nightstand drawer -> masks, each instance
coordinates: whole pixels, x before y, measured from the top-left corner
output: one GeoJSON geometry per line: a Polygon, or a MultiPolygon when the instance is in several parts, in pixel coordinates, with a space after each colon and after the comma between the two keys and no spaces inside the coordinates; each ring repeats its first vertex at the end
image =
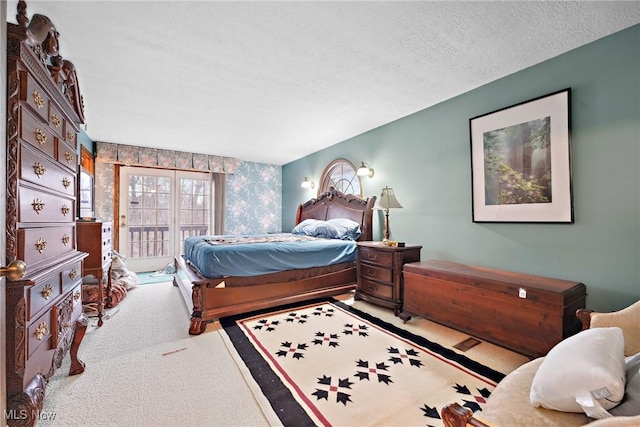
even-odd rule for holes
{"type": "Polygon", "coordinates": [[[360,273],[363,277],[374,279],[380,281],[387,282],[391,284],[393,280],[392,273],[392,269],[387,268],[383,268],[363,263],[362,262],[360,273]]]}
{"type": "Polygon", "coordinates": [[[359,289],[363,292],[375,297],[381,298],[387,300],[392,300],[393,296],[393,285],[387,285],[369,280],[365,278],[361,278],[359,284],[359,289]]]}
{"type": "Polygon", "coordinates": [[[380,250],[367,248],[365,247],[360,247],[359,252],[362,262],[372,263],[385,266],[391,266],[393,258],[393,252],[388,252],[380,250]]]}

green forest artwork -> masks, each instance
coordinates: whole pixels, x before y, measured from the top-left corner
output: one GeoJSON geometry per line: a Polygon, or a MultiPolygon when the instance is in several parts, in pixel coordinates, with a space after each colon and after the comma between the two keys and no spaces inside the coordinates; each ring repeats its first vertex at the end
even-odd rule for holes
{"type": "Polygon", "coordinates": [[[545,203],[551,203],[552,190],[550,136],[550,116],[483,133],[484,154],[485,200],[485,205],[503,205],[545,203]]]}

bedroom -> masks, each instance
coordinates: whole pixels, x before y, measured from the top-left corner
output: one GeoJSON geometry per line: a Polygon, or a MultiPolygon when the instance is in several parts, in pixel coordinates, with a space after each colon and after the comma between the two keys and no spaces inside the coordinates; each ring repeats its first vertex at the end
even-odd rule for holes
{"type": "MultiPolygon", "coordinates": [[[[362,181],[366,195],[378,195],[385,185],[392,187],[404,208],[391,211],[393,238],[423,245],[422,259],[438,258],[581,281],[588,285],[588,307],[602,310],[617,309],[637,300],[640,294],[640,152],[639,61],[637,47],[640,29],[637,25],[630,28],[465,93],[461,95],[280,167],[257,162],[245,162],[229,180],[247,181],[256,195],[280,186],[282,195],[275,208],[283,213],[275,222],[283,230],[292,229],[296,205],[315,194],[300,188],[300,181],[306,176],[317,182],[324,167],[335,158],[344,157],[355,163],[366,161],[376,170],[374,177],[362,181]],[[468,124],[469,118],[553,92],[566,87],[572,87],[572,175],[575,224],[474,224],[471,220],[471,190],[468,124]],[[272,184],[260,182],[265,170],[281,177],[272,184]]],[[[254,224],[275,206],[250,210],[246,222],[254,224]]],[[[378,239],[382,238],[381,216],[376,216],[378,239]]],[[[242,197],[231,192],[229,203],[242,197]]]]}

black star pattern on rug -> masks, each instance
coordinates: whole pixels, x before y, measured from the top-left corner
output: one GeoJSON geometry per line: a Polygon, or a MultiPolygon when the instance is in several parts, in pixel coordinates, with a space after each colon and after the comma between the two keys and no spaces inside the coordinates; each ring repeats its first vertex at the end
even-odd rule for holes
{"type": "Polygon", "coordinates": [[[315,345],[322,345],[325,343],[327,343],[329,347],[337,348],[339,345],[338,338],[339,340],[339,334],[328,334],[328,335],[323,332],[317,332],[312,342],[315,345]]]}
{"type": "Polygon", "coordinates": [[[336,393],[336,403],[341,403],[346,406],[348,402],[352,402],[350,398],[350,394],[348,394],[342,389],[351,389],[352,382],[350,382],[348,378],[342,379],[338,379],[337,385],[332,385],[332,377],[324,375],[322,378],[318,378],[318,383],[326,387],[322,388],[316,388],[315,392],[311,395],[316,396],[317,400],[324,399],[328,401],[331,393],[336,393]]]}
{"type": "Polygon", "coordinates": [[[279,357],[286,357],[290,354],[293,359],[300,359],[304,358],[304,354],[302,352],[306,350],[308,346],[306,343],[300,343],[294,347],[291,342],[283,342],[281,345],[283,348],[277,351],[276,354],[279,357]]]}
{"type": "Polygon", "coordinates": [[[316,307],[314,311],[311,313],[315,316],[321,316],[332,317],[334,314],[334,309],[332,308],[328,308],[325,306],[319,306],[321,307],[316,307]]]}
{"type": "Polygon", "coordinates": [[[364,361],[361,359],[356,362],[357,371],[355,376],[361,380],[370,380],[370,375],[377,375],[378,381],[386,384],[393,383],[389,374],[380,371],[387,371],[388,367],[390,367],[383,362],[377,363],[376,362],[375,367],[370,367],[368,361],[364,361]]]}
{"type": "Polygon", "coordinates": [[[263,319],[258,321],[258,324],[253,327],[254,331],[255,330],[275,331],[276,326],[280,325],[278,320],[271,321],[268,319],[263,319]]]}
{"type": "Polygon", "coordinates": [[[368,327],[365,325],[361,325],[345,324],[344,327],[343,333],[346,335],[355,335],[357,334],[359,336],[366,337],[369,335],[367,331],[368,331],[368,327]]]}
{"type": "Polygon", "coordinates": [[[391,347],[387,349],[387,350],[390,355],[389,361],[393,362],[395,364],[404,364],[405,359],[408,362],[410,366],[415,366],[419,368],[424,365],[419,358],[419,352],[413,349],[408,349],[403,353],[397,348],[391,347]]]}
{"type": "Polygon", "coordinates": [[[302,324],[306,322],[308,318],[308,314],[299,314],[295,312],[293,312],[288,315],[288,317],[284,320],[289,323],[293,322],[302,324]]]}
{"type": "MultiPolygon", "coordinates": [[[[490,396],[491,392],[486,388],[480,389],[475,389],[478,391],[478,395],[473,395],[466,385],[457,384],[453,387],[458,393],[469,396],[475,400],[462,399],[461,406],[466,407],[473,411],[474,413],[482,410],[480,403],[486,403],[487,398],[490,396]]],[[[425,417],[440,419],[439,411],[437,407],[431,407],[426,404],[421,408],[425,417]]]]}

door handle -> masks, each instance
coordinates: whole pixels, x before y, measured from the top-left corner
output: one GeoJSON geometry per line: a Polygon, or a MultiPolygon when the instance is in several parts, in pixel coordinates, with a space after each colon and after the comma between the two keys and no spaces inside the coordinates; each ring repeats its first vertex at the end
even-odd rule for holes
{"type": "Polygon", "coordinates": [[[126,221],[126,215],[121,215],[121,222],[120,226],[124,228],[127,226],[126,221]]]}
{"type": "Polygon", "coordinates": [[[9,281],[17,281],[21,279],[24,275],[26,271],[26,265],[22,260],[17,260],[12,262],[6,267],[0,267],[0,276],[6,276],[9,281]]]}

